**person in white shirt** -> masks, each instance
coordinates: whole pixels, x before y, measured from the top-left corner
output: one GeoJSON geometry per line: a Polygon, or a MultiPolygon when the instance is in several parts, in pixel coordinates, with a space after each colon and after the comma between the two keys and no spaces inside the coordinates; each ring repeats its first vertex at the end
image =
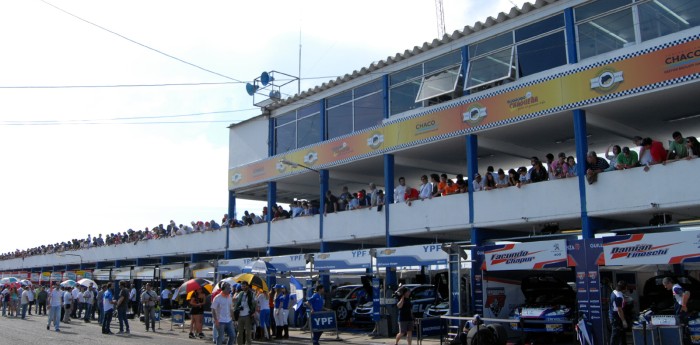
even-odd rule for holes
{"type": "Polygon", "coordinates": [[[28,296],[29,294],[28,289],[24,289],[24,290],[20,296],[21,310],[21,319],[25,319],[26,318],[26,314],[29,301],[28,300],[28,296]]]}
{"type": "Polygon", "coordinates": [[[399,185],[395,187],[394,192],[394,203],[401,203],[405,201],[406,188],[405,179],[404,177],[399,177],[398,181],[399,185]]]}
{"type": "Polygon", "coordinates": [[[112,283],[107,283],[106,288],[103,295],[103,315],[102,330],[102,334],[113,334],[110,329],[111,325],[111,321],[113,316],[114,302],[114,296],[111,290],[112,283]]]}
{"type": "Polygon", "coordinates": [[[138,296],[135,284],[132,284],[132,288],[129,295],[130,306],[134,315],[137,317],[140,315],[139,310],[139,306],[137,302],[137,298],[138,296]]]}
{"type": "Polygon", "coordinates": [[[419,199],[423,200],[432,198],[432,189],[433,189],[432,185],[429,181],[428,183],[428,179],[427,175],[422,175],[421,178],[421,184],[419,188],[419,199]]]}
{"type": "Polygon", "coordinates": [[[79,301],[78,296],[79,290],[78,286],[76,286],[72,289],[71,293],[72,297],[71,312],[72,312],[70,316],[72,318],[77,318],[76,314],[77,314],[78,305],[79,301]]]}
{"type": "Polygon", "coordinates": [[[50,308],[49,310],[48,321],[46,328],[49,331],[51,323],[53,319],[53,321],[56,333],[60,331],[59,326],[60,322],[61,310],[61,304],[62,292],[55,282],[48,293],[47,302],[50,308]]]}
{"type": "Polygon", "coordinates": [[[32,286],[29,286],[28,289],[28,314],[31,315],[32,315],[32,307],[34,304],[35,295],[34,290],[32,286]]]}
{"type": "Polygon", "coordinates": [[[168,287],[167,287],[162,290],[161,295],[161,305],[163,310],[168,310],[168,312],[171,308],[170,299],[171,292],[168,287]]]}
{"type": "Polygon", "coordinates": [[[75,302],[77,309],[76,313],[75,314],[77,319],[79,319],[82,317],[82,313],[85,307],[84,302],[84,294],[82,290],[84,288],[80,287],[79,288],[79,289],[75,302]]]}
{"type": "Polygon", "coordinates": [[[85,324],[90,322],[90,318],[92,314],[93,306],[94,295],[92,291],[90,289],[86,289],[83,293],[83,300],[85,312],[84,319],[85,324]]]}
{"type": "Polygon", "coordinates": [[[222,287],[222,292],[215,297],[212,303],[211,307],[214,324],[218,331],[218,336],[216,340],[217,345],[223,344],[224,334],[228,335],[228,340],[227,345],[233,345],[234,340],[236,337],[235,331],[233,327],[231,315],[232,304],[231,291],[231,285],[225,282],[222,287]]]}
{"type": "Polygon", "coordinates": [[[249,284],[242,280],[241,285],[242,290],[236,297],[236,308],[241,311],[238,321],[238,335],[237,344],[243,345],[244,341],[248,345],[252,345],[252,335],[253,315],[256,310],[256,300],[253,291],[249,288],[249,284]]]}

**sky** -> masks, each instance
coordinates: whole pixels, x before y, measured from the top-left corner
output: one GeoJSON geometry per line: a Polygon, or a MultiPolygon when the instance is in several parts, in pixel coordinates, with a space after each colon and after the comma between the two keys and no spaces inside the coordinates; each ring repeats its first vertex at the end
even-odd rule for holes
{"type": "MultiPolygon", "coordinates": [[[[437,38],[435,2],[431,0],[282,1],[84,0],[0,0],[0,89],[0,221],[3,227],[0,253],[103,234],[151,228],[172,219],[178,224],[215,219],[218,223],[227,211],[228,125],[260,114],[244,87],[264,71],[274,70],[293,75],[299,74],[299,46],[301,42],[301,91],[305,90],[437,38]]],[[[446,32],[450,33],[523,4],[522,0],[443,0],[446,32]]],[[[237,211],[259,211],[261,203],[237,200],[237,211]]]]}

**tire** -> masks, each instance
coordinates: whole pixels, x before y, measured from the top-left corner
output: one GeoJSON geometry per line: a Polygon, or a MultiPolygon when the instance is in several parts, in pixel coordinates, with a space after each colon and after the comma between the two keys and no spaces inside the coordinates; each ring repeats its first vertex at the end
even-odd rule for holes
{"type": "Polygon", "coordinates": [[[496,335],[497,345],[507,345],[508,335],[506,328],[501,324],[490,324],[486,326],[493,331],[492,332],[496,335]]]}
{"type": "Polygon", "coordinates": [[[472,327],[469,331],[467,335],[467,345],[496,345],[498,344],[496,335],[493,330],[484,325],[479,326],[477,332],[477,327],[472,327]]]}
{"type": "Polygon", "coordinates": [[[343,304],[336,309],[336,314],[338,321],[345,321],[349,319],[349,311],[343,304]]]}

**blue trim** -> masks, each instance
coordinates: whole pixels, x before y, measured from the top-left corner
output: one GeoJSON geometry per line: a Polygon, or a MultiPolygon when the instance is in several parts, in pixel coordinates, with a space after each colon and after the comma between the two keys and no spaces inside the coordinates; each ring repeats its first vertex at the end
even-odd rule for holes
{"type": "Polygon", "coordinates": [[[382,76],[382,84],[383,114],[385,119],[388,119],[390,117],[389,106],[389,76],[386,74],[382,76]]]}
{"type": "Polygon", "coordinates": [[[474,192],[472,183],[474,175],[478,172],[478,139],[477,135],[473,134],[466,135],[466,151],[467,155],[466,159],[467,163],[467,167],[468,199],[469,221],[472,225],[474,221],[474,192]]]}
{"type": "Polygon", "coordinates": [[[321,252],[324,252],[328,249],[323,240],[324,222],[323,222],[326,209],[325,196],[329,188],[329,171],[324,169],[319,171],[320,185],[320,210],[321,215],[319,218],[319,239],[321,243],[321,247],[320,245],[321,252]]]}
{"type": "Polygon", "coordinates": [[[268,131],[268,156],[270,157],[274,156],[276,152],[275,147],[274,135],[275,133],[275,118],[271,117],[269,118],[268,131]]]}
{"type": "MultiPolygon", "coordinates": [[[[228,219],[232,219],[233,215],[235,215],[236,203],[236,196],[235,191],[230,191],[229,189],[228,200],[228,219]]],[[[230,247],[229,237],[230,233],[230,228],[229,223],[225,224],[221,224],[221,226],[226,228],[226,232],[225,251],[227,251],[230,247]]]]}
{"type": "Polygon", "coordinates": [[[385,195],[385,203],[384,207],[385,219],[385,237],[386,245],[390,246],[391,241],[390,226],[390,205],[394,202],[393,198],[394,190],[394,173],[395,158],[393,154],[384,154],[384,173],[385,195]]]}
{"type": "Polygon", "coordinates": [[[594,238],[594,229],[592,229],[592,225],[588,218],[586,202],[586,181],[585,177],[586,167],[586,159],[588,148],[587,137],[586,116],[585,111],[576,108],[573,112],[574,131],[576,150],[576,158],[577,162],[576,166],[578,178],[581,209],[581,214],[582,236],[585,239],[594,238]]]}
{"type": "Polygon", "coordinates": [[[273,208],[276,203],[276,182],[268,182],[268,211],[266,216],[267,224],[267,240],[266,245],[270,243],[271,232],[271,228],[272,212],[273,208]]]}
{"type": "Polygon", "coordinates": [[[114,263],[114,268],[121,268],[123,266],[121,261],[119,260],[115,260],[114,263]]]}
{"type": "MultiPolygon", "coordinates": [[[[467,82],[467,74],[469,63],[469,52],[468,48],[470,46],[466,45],[461,48],[462,62],[461,69],[460,73],[461,73],[463,77],[464,83],[463,90],[465,85],[466,86],[467,82]]],[[[462,95],[466,95],[470,94],[469,90],[464,90],[462,95]]]]}
{"type": "Polygon", "coordinates": [[[573,64],[578,62],[576,41],[574,13],[572,8],[566,8],[564,11],[565,26],[565,30],[567,49],[567,53],[569,64],[573,64]]]}

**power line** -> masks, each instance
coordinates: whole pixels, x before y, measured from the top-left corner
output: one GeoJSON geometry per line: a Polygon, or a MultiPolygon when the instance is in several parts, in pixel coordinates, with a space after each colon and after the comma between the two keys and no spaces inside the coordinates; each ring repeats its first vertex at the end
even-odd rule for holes
{"type": "Polygon", "coordinates": [[[244,120],[198,120],[196,121],[162,121],[140,122],[54,122],[32,123],[0,123],[0,126],[46,126],[69,125],[140,125],[163,124],[183,124],[206,123],[231,123],[235,124],[240,122],[244,120]]]}
{"type": "MultiPolygon", "coordinates": [[[[255,110],[260,110],[257,108],[248,108],[246,109],[231,110],[223,111],[205,112],[184,114],[170,115],[148,116],[123,117],[96,119],[82,119],[60,120],[10,120],[0,121],[0,125],[28,125],[35,124],[39,125],[44,124],[48,125],[51,124],[87,124],[102,121],[115,121],[128,120],[153,119],[199,116],[208,115],[241,112],[255,110]]],[[[121,122],[108,122],[111,123],[117,124],[121,122]]],[[[194,122],[189,122],[181,121],[184,123],[192,123],[194,122]]],[[[138,123],[148,123],[146,122],[135,122],[138,123]]],[[[231,121],[232,120],[226,120],[222,122],[231,121]]]]}
{"type": "Polygon", "coordinates": [[[184,60],[149,46],[141,43],[97,24],[89,21],[78,16],[54,5],[46,1],[42,0],[41,1],[48,5],[77,19],[106,31],[121,38],[165,56],[180,62],[210,73],[221,77],[241,83],[243,83],[243,81],[225,75],[208,69],[195,64],[184,60]]]}

